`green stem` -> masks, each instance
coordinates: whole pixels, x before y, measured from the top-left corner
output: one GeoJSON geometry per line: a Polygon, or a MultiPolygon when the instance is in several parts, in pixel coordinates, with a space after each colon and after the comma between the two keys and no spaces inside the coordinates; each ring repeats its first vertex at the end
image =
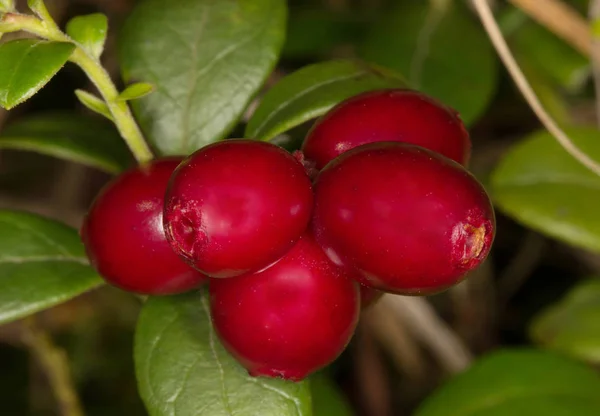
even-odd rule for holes
{"type": "Polygon", "coordinates": [[[132,152],[140,163],[144,163],[153,159],[153,155],[132,115],[127,102],[118,100],[119,93],[103,66],[95,59],[82,49],[78,47],[74,52],[70,59],[71,61],[79,66],[93,82],[106,102],[116,125],[121,135],[128,145],[132,152]]]}
{"type": "Polygon", "coordinates": [[[53,41],[73,43],[77,46],[69,60],[80,67],[94,84],[105,101],[113,117],[115,123],[122,137],[139,163],[145,163],[153,159],[153,155],[138,126],[126,102],[117,100],[119,93],[105,69],[98,59],[86,52],[84,48],[60,30],[53,21],[43,21],[33,16],[13,13],[6,13],[0,21],[0,32],[11,32],[20,30],[28,32],[45,39],[53,41]]]}

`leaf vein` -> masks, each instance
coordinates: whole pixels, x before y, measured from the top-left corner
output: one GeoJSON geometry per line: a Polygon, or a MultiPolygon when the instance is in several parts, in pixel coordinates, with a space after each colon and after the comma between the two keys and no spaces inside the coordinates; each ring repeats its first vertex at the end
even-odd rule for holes
{"type": "MultiPolygon", "coordinates": [[[[213,112],[215,113],[207,117],[206,118],[201,124],[195,127],[189,131],[190,135],[195,132],[204,128],[212,122],[214,121],[214,117],[215,117],[225,108],[231,104],[228,102],[224,102],[213,112]]],[[[235,90],[233,94],[232,95],[234,96],[238,94],[236,93],[243,89],[246,85],[245,83],[241,82],[242,87],[235,90]]]]}
{"type": "Polygon", "coordinates": [[[6,104],[8,105],[9,101],[9,94],[12,88],[12,84],[16,75],[20,72],[19,70],[22,65],[22,64],[25,59],[32,51],[35,47],[41,43],[41,41],[39,41],[34,43],[29,47],[27,51],[22,57],[18,64],[14,67],[14,70],[7,84],[7,89],[5,97],[6,104]]]}
{"type": "Polygon", "coordinates": [[[197,355],[199,356],[195,357],[190,366],[185,370],[185,374],[180,385],[171,397],[166,402],[176,402],[179,398],[187,383],[191,375],[193,369],[199,362],[201,355],[197,355]]]}
{"type": "MultiPolygon", "coordinates": [[[[257,38],[263,33],[267,26],[268,25],[263,25],[252,35],[235,44],[232,45],[222,51],[211,59],[196,75],[194,87],[189,96],[189,105],[185,111],[189,111],[191,107],[191,102],[199,84],[198,79],[204,75],[221,61],[225,59],[243,46],[251,42],[257,38]]],[[[192,133],[199,131],[208,125],[213,121],[214,116],[209,116],[199,125],[190,130],[189,127],[189,115],[188,115],[185,126],[187,135],[184,141],[186,148],[189,143],[192,133]]],[[[215,115],[219,114],[223,108],[227,107],[231,103],[227,102],[223,102],[214,112],[215,115]]],[[[240,80],[241,87],[231,95],[235,96],[237,92],[243,89],[247,84],[240,80]]],[[[271,18],[265,19],[268,23],[271,18]]]]}
{"type": "Polygon", "coordinates": [[[155,338],[152,342],[148,348],[148,357],[146,361],[145,372],[146,380],[148,380],[148,386],[150,395],[154,400],[157,396],[153,386],[151,374],[151,367],[152,361],[157,350],[157,346],[161,341],[165,333],[173,324],[177,322],[177,313],[171,320],[166,323],[164,327],[158,332],[155,338]]]}
{"type": "Polygon", "coordinates": [[[50,262],[71,262],[80,264],[85,265],[89,265],[89,262],[84,258],[73,257],[63,256],[8,256],[4,257],[0,257],[0,264],[18,264],[49,261],[50,262]]]}
{"type": "Polygon", "coordinates": [[[294,404],[296,412],[298,416],[302,416],[301,407],[301,403],[299,399],[293,397],[286,393],[282,390],[255,379],[249,376],[248,380],[259,386],[264,389],[275,393],[281,396],[285,399],[290,401],[294,404]]]}
{"type": "Polygon", "coordinates": [[[192,100],[199,84],[200,74],[197,74],[198,56],[198,44],[201,40],[203,36],[205,27],[207,23],[210,9],[208,6],[203,14],[199,25],[198,26],[198,32],[192,45],[192,69],[190,72],[190,82],[189,93],[186,101],[186,105],[182,108],[184,112],[182,121],[183,125],[182,149],[187,149],[190,139],[190,133],[189,128],[191,112],[192,100]]]}
{"type": "Polygon", "coordinates": [[[4,222],[5,224],[9,224],[10,226],[14,226],[22,230],[27,231],[45,241],[52,247],[66,256],[68,256],[71,254],[67,248],[60,244],[56,241],[49,238],[44,234],[36,230],[17,220],[10,222],[3,218],[0,218],[0,222],[4,222]]]}
{"type": "Polygon", "coordinates": [[[213,356],[217,365],[219,371],[221,384],[222,400],[225,408],[229,415],[232,416],[234,415],[229,402],[225,382],[225,375],[223,367],[216,350],[214,335],[214,330],[211,318],[209,309],[204,295],[202,295],[201,300],[202,305],[203,309],[207,316],[207,320],[209,324],[209,343],[211,350],[213,356]]]}

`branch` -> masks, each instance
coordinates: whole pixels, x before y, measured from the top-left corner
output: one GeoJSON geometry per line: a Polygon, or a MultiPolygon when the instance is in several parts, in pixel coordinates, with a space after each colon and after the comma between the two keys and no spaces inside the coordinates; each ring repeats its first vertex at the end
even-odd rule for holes
{"type": "Polygon", "coordinates": [[[391,408],[392,399],[391,401],[392,394],[388,378],[387,369],[382,357],[368,326],[360,323],[355,336],[355,347],[357,352],[354,356],[355,363],[354,363],[356,378],[361,384],[359,391],[359,399],[367,414],[371,415],[386,416],[392,416],[393,412],[391,408]]]}
{"type": "Polygon", "coordinates": [[[524,283],[534,270],[539,263],[544,252],[545,246],[545,239],[540,235],[533,231],[529,231],[523,239],[518,247],[515,255],[501,272],[498,281],[498,290],[501,303],[505,306],[512,297],[524,283]]]}
{"type": "Polygon", "coordinates": [[[437,358],[447,371],[454,373],[460,372],[470,365],[472,358],[472,354],[465,344],[457,335],[437,314],[431,305],[424,298],[416,297],[408,297],[386,294],[379,300],[379,306],[388,308],[393,314],[401,319],[409,331],[425,345],[437,358]]]}
{"type": "Polygon", "coordinates": [[[508,0],[515,6],[519,8],[532,18],[562,39],[585,56],[590,56],[592,47],[589,26],[585,19],[580,15],[570,6],[559,0],[508,0]]]}
{"type": "Polygon", "coordinates": [[[427,370],[424,362],[424,358],[420,347],[408,331],[404,322],[397,319],[394,312],[390,310],[389,306],[378,302],[368,310],[364,312],[362,318],[375,338],[380,342],[382,346],[389,354],[392,360],[400,371],[408,376],[412,380],[423,380],[427,370]]]}
{"type": "Polygon", "coordinates": [[[63,351],[53,344],[52,340],[47,333],[37,326],[35,318],[31,317],[23,321],[23,341],[46,375],[50,385],[56,397],[60,410],[61,416],[83,416],[84,414],[77,395],[71,375],[67,357],[63,351]]]}
{"type": "MultiPolygon", "coordinates": [[[[105,102],[111,114],[118,131],[139,163],[145,163],[153,159],[153,153],[144,138],[140,129],[135,120],[127,103],[119,100],[119,92],[107,72],[98,59],[90,54],[76,42],[60,30],[43,6],[37,13],[45,18],[42,20],[32,15],[13,13],[0,14],[0,33],[7,33],[23,31],[47,40],[71,43],[77,46],[68,60],[80,67],[97,88],[105,102]]],[[[40,2],[40,7],[44,4],[40,2]]]]}
{"type": "Polygon", "coordinates": [[[516,61],[509,48],[495,20],[489,5],[486,0],[472,0],[474,6],[497,52],[518,88],[533,111],[543,125],[555,138],[560,145],[572,156],[591,171],[600,176],[600,165],[574,144],[566,134],[545,110],[516,61]]]}

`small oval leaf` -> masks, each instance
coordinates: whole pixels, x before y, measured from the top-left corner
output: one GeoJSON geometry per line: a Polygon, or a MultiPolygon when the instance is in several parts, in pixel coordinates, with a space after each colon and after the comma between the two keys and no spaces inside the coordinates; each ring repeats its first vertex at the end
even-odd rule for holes
{"type": "Polygon", "coordinates": [[[400,76],[389,71],[359,62],[341,60],[320,63],[308,66],[297,71],[286,77],[267,92],[247,125],[245,137],[268,140],[298,125],[324,114],[335,105],[344,100],[359,93],[371,90],[387,88],[399,88],[406,87],[406,83],[400,76]]]}
{"type": "Polygon", "coordinates": [[[533,340],[547,348],[595,363],[600,363],[600,281],[597,276],[581,283],[573,289],[559,302],[540,313],[533,321],[530,327],[530,333],[533,340]]]}
{"type": "Polygon", "coordinates": [[[102,284],[102,280],[89,265],[78,235],[77,231],[57,222],[28,213],[4,210],[0,211],[0,324],[15,320],[61,303],[92,289],[102,284]]]}
{"type": "Polygon", "coordinates": [[[163,0],[143,0],[138,2],[121,33],[120,42],[120,58],[124,78],[127,82],[144,81],[155,85],[156,92],[132,104],[135,112],[148,137],[162,154],[187,154],[207,144],[224,138],[236,124],[248,104],[274,68],[284,40],[287,8],[285,0],[262,0],[248,1],[226,0],[174,0],[167,3],[163,0]]]}
{"type": "Polygon", "coordinates": [[[77,42],[89,53],[96,58],[100,57],[103,51],[108,30],[108,21],[106,15],[99,13],[96,13],[87,15],[74,17],[67,23],[66,30],[67,34],[77,42]]]}
{"type": "Polygon", "coordinates": [[[136,332],[135,343],[135,356],[136,372],[140,393],[151,416],[256,416],[312,416],[309,384],[305,382],[297,383],[274,379],[252,377],[225,351],[213,330],[210,317],[207,294],[201,291],[178,296],[149,298],[142,309],[136,332]]]}
{"type": "Polygon", "coordinates": [[[75,90],[75,94],[80,102],[87,108],[92,111],[103,116],[108,119],[112,121],[113,117],[105,101],[98,97],[84,90],[79,89],[75,90]]]}
{"type": "Polygon", "coordinates": [[[0,107],[10,109],[31,97],[45,85],[62,67],[66,63],[74,49],[76,45],[69,43],[53,42],[31,39],[20,39],[0,44],[0,107]]]}
{"type": "Polygon", "coordinates": [[[480,23],[470,15],[463,2],[448,0],[437,1],[404,1],[396,2],[396,7],[390,11],[382,21],[373,26],[365,41],[359,48],[360,57],[393,69],[405,75],[411,86],[438,99],[459,112],[465,123],[470,124],[480,116],[491,100],[498,79],[498,63],[493,49],[480,23]]]}
{"type": "Polygon", "coordinates": [[[600,414],[600,376],[594,371],[579,362],[548,352],[524,349],[498,351],[482,358],[465,372],[455,377],[427,398],[413,416],[529,416],[534,415],[557,416],[592,416],[600,414]]]}
{"type": "MultiPolygon", "coordinates": [[[[547,235],[561,240],[573,245],[595,251],[600,251],[600,223],[597,216],[600,211],[600,178],[577,161],[564,150],[548,132],[540,131],[530,136],[510,149],[500,162],[491,176],[489,189],[494,200],[500,209],[525,225],[547,235]]],[[[600,132],[592,128],[570,128],[565,130],[574,143],[596,161],[600,161],[600,132]]]]}
{"type": "Polygon", "coordinates": [[[123,101],[128,101],[138,99],[147,95],[153,92],[156,88],[151,84],[145,83],[139,82],[141,83],[135,83],[128,86],[119,95],[118,100],[123,101]]]}
{"type": "Polygon", "coordinates": [[[63,113],[47,113],[21,119],[7,126],[0,136],[0,148],[5,148],[32,151],[83,164],[111,173],[116,174],[131,165],[132,159],[128,149],[113,125],[102,120],[86,117],[79,114],[63,113]]]}

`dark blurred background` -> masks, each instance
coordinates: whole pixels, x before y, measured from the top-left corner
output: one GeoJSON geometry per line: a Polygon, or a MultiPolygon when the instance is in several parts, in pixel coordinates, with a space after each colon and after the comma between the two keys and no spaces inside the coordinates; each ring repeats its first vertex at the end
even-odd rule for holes
{"type": "MultiPolygon", "coordinates": [[[[351,346],[329,370],[358,414],[377,416],[410,414],[411,410],[442,381],[468,364],[473,357],[502,345],[530,345],[527,327],[532,317],[559,298],[580,279],[596,273],[600,266],[600,257],[559,243],[521,226],[498,212],[498,233],[490,260],[470,279],[450,291],[396,312],[403,320],[391,320],[385,309],[377,307],[365,313],[351,346]]],[[[72,373],[85,413],[91,416],[147,414],[136,392],[132,355],[133,331],[140,304],[138,299],[115,289],[105,287],[38,315],[33,323],[18,322],[0,327],[0,415],[60,415],[42,363],[30,338],[30,324],[48,333],[69,358],[72,373]]],[[[291,0],[288,38],[280,64],[266,87],[295,69],[323,59],[365,57],[395,67],[414,82],[421,80],[420,68],[406,68],[404,63],[394,61],[405,40],[396,8],[405,2],[411,11],[427,0],[291,0]]],[[[457,104],[464,106],[474,145],[471,169],[485,183],[488,173],[509,146],[541,126],[522,99],[487,42],[483,30],[478,33],[481,50],[455,44],[446,54],[453,56],[448,67],[441,66],[432,77],[448,84],[434,89],[448,105],[458,94],[457,104]],[[473,93],[457,90],[452,85],[460,82],[477,90],[473,93]]],[[[29,152],[0,149],[0,206],[34,211],[78,227],[88,204],[110,176],[92,169],[29,152]]],[[[557,38],[553,39],[572,59],[560,69],[548,69],[546,57],[525,56],[526,51],[544,49],[542,37],[554,36],[507,2],[494,2],[509,33],[520,32],[509,25],[527,28],[534,35],[514,37],[514,44],[523,54],[523,66],[555,116],[580,125],[595,125],[595,101],[588,60],[557,38]]],[[[0,109],[0,136],[4,127],[32,116],[63,112],[94,117],[78,103],[72,90],[79,88],[91,89],[90,83],[77,68],[68,64],[37,96],[7,113],[0,109]]],[[[74,16],[98,11],[108,15],[111,28],[103,61],[115,80],[120,80],[115,48],[118,30],[135,0],[46,0],[51,13],[61,25],[74,16]]],[[[310,123],[277,140],[288,148],[298,147],[310,123]]],[[[478,27],[479,21],[462,0],[470,27],[478,27]]],[[[588,1],[567,1],[585,17],[588,1]]],[[[424,90],[436,83],[422,78],[424,90]]],[[[241,125],[232,133],[232,137],[244,131],[241,125]]],[[[420,25],[418,9],[412,18],[420,25]]],[[[465,30],[456,24],[455,31],[465,30]]],[[[4,41],[19,35],[3,37],[4,41]]]]}

